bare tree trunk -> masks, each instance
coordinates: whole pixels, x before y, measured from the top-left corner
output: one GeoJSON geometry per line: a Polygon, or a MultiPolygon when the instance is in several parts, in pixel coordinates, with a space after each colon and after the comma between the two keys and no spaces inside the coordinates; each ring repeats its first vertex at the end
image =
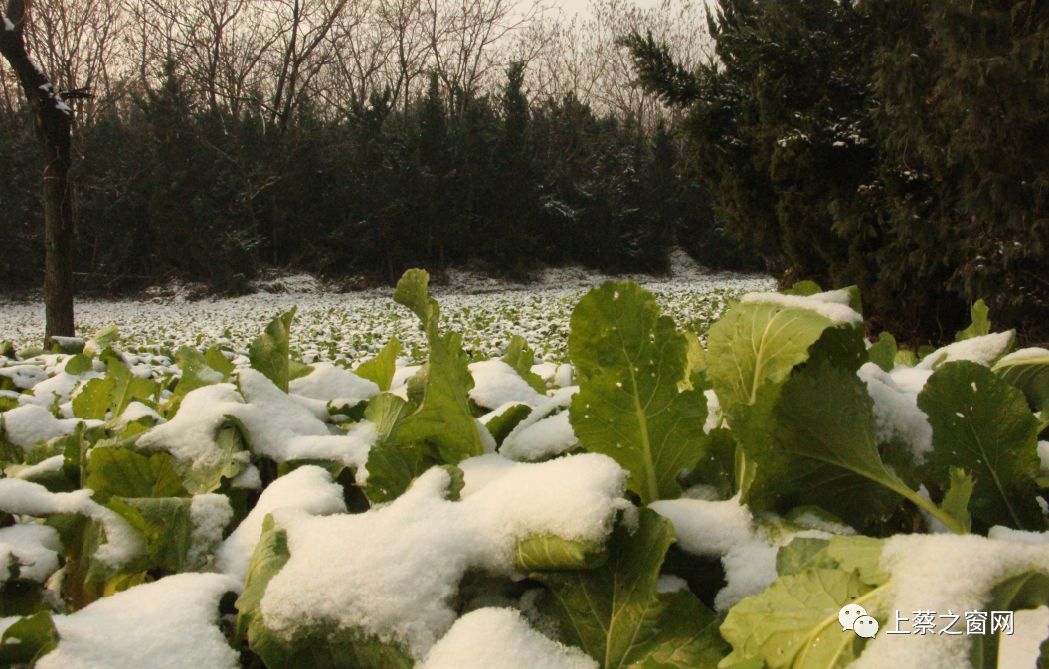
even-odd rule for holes
{"type": "Polygon", "coordinates": [[[70,187],[68,177],[71,160],[72,109],[60,98],[49,78],[29,56],[25,47],[24,31],[30,0],[8,0],[6,10],[0,13],[0,52],[13,68],[23,89],[33,114],[35,130],[44,153],[43,188],[45,223],[45,271],[44,294],[46,314],[45,347],[54,336],[72,336],[74,332],[72,240],[74,233],[70,187]]]}

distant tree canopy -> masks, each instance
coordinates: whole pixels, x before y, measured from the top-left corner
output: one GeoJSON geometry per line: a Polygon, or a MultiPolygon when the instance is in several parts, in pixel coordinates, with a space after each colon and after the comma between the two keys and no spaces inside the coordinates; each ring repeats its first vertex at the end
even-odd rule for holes
{"type": "Polygon", "coordinates": [[[868,312],[883,327],[912,337],[942,339],[964,323],[970,303],[981,297],[991,304],[997,324],[1023,327],[1030,337],[1049,337],[1049,145],[1043,139],[1049,135],[1049,6],[1032,1],[959,3],[951,0],[718,0],[709,21],[718,57],[697,69],[678,66],[672,49],[639,32],[626,39],[644,86],[688,112],[686,163],[712,191],[726,224],[788,282],[810,278],[829,286],[860,283],[868,312]]]}
{"type": "MultiPolygon", "coordinates": [[[[208,282],[215,290],[237,292],[263,268],[277,267],[392,282],[408,267],[470,267],[498,276],[527,278],[543,265],[578,263],[611,272],[660,272],[667,268],[669,250],[678,241],[698,259],[723,269],[747,266],[746,258],[715,219],[704,187],[678,176],[678,146],[663,127],[647,133],[637,121],[599,113],[572,97],[537,101],[527,98],[523,64],[512,64],[494,93],[454,98],[443,93],[435,74],[425,92],[402,109],[388,93],[377,93],[336,119],[306,100],[279,130],[246,108],[236,115],[217,115],[191,91],[177,65],[170,61],[161,80],[112,110],[95,114],[78,128],[79,158],[75,164],[76,260],[80,290],[118,291],[172,278],[208,282]]],[[[34,156],[30,131],[17,110],[0,114],[0,223],[6,247],[23,251],[0,254],[0,281],[7,287],[36,285],[42,268],[37,173],[24,167],[34,156]]]]}

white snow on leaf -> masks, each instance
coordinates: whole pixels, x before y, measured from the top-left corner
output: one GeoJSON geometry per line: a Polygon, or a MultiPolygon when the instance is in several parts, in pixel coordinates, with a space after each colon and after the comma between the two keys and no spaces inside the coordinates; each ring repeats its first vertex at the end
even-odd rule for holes
{"type": "Polygon", "coordinates": [[[373,382],[358,376],[350,371],[326,362],[313,364],[313,371],[308,375],[292,380],[289,385],[290,392],[296,395],[352,407],[363,401],[369,400],[379,393],[379,387],[373,382]]]}
{"type": "Polygon", "coordinates": [[[998,667],[1013,669],[1042,669],[1038,666],[1041,655],[1041,644],[1049,638],[1049,607],[1043,605],[1036,609],[1023,609],[1015,612],[1013,634],[999,636],[999,648],[998,667]]]}
{"type": "Polygon", "coordinates": [[[561,419],[554,413],[570,405],[572,396],[578,392],[578,386],[569,386],[550,391],[549,395],[536,406],[529,415],[519,422],[503,441],[500,451],[503,455],[512,459],[530,461],[558,455],[575,446],[578,442],[570,425],[566,411],[561,419]]]}
{"type": "Polygon", "coordinates": [[[1037,445],[1037,451],[1040,461],[1042,472],[1049,474],[1049,441],[1039,441],[1037,445]]]}
{"type": "MultiPolygon", "coordinates": [[[[998,583],[1026,572],[1049,574],[1049,544],[1034,545],[1015,541],[997,541],[974,535],[898,535],[885,540],[879,567],[891,575],[884,594],[879,597],[883,610],[906,612],[928,610],[945,613],[949,610],[961,614],[967,611],[986,610],[989,594],[998,583]]],[[[934,667],[970,668],[970,638],[965,635],[937,635],[933,637],[909,634],[892,635],[880,634],[867,644],[861,656],[851,665],[851,669],[928,669],[934,667]]]]}
{"type": "Polygon", "coordinates": [[[490,607],[475,610],[459,618],[430,651],[420,665],[420,669],[597,669],[597,663],[583,652],[550,639],[532,628],[517,610],[490,607]]]}
{"type": "Polygon", "coordinates": [[[192,527],[190,546],[187,552],[187,570],[201,571],[211,567],[212,558],[223,540],[223,533],[233,516],[233,510],[228,497],[222,494],[211,493],[192,496],[190,507],[190,516],[192,527]]]}
{"type": "Polygon", "coordinates": [[[451,626],[457,616],[451,604],[462,576],[471,568],[503,576],[512,574],[515,546],[526,537],[554,535],[569,540],[601,542],[608,536],[616,510],[624,505],[625,474],[613,460],[602,455],[584,454],[537,464],[515,464],[495,479],[499,485],[482,485],[456,503],[444,499],[451,477],[443,468],[431,468],[415,481],[410,489],[391,503],[360,514],[316,517],[291,509],[275,512],[275,521],[287,531],[290,559],[269,584],[260,605],[264,624],[281,636],[292,637],[306,620],[316,623],[331,622],[344,629],[358,628],[383,640],[398,642],[420,659],[451,626]]]}
{"type": "Polygon", "coordinates": [[[39,441],[48,441],[54,438],[66,435],[74,431],[81,420],[77,419],[58,419],[47,410],[39,406],[33,405],[25,405],[0,414],[6,437],[11,443],[24,449],[28,449],[39,441]]]}
{"type": "Polygon", "coordinates": [[[25,480],[34,480],[46,474],[59,471],[63,468],[65,460],[64,455],[59,454],[48,458],[36,464],[23,467],[19,469],[14,473],[14,477],[25,480]]]}
{"type": "Polygon", "coordinates": [[[278,478],[265,489],[253,509],[223,543],[217,553],[217,562],[220,571],[242,582],[246,576],[251,556],[260,537],[264,518],[269,514],[279,509],[294,508],[310,514],[320,515],[346,512],[342,487],[332,482],[330,474],[321,467],[306,464],[278,478]]]}
{"type": "MultiPolygon", "coordinates": [[[[192,391],[184,397],[175,416],[165,424],[154,427],[142,435],[137,442],[137,447],[149,450],[163,450],[172,454],[176,459],[185,463],[192,463],[195,469],[209,469],[219,466],[228,455],[216,443],[216,433],[230,416],[236,416],[244,406],[243,399],[232,384],[226,383],[202,387],[192,391]]],[[[241,458],[246,463],[249,456],[246,451],[241,458]]]]}
{"type": "Polygon", "coordinates": [[[47,372],[41,367],[37,365],[22,365],[0,367],[0,377],[5,377],[9,379],[15,387],[24,390],[32,389],[36,385],[49,378],[47,372]]]}
{"type": "Polygon", "coordinates": [[[1010,330],[1002,333],[995,333],[971,338],[942,347],[925,356],[917,365],[918,369],[932,370],[944,363],[956,361],[970,361],[989,367],[1001,358],[1015,342],[1015,331],[1010,330]]]}
{"type": "Polygon", "coordinates": [[[917,394],[898,385],[892,376],[873,363],[866,363],[856,373],[866,385],[870,396],[873,401],[876,433],[879,442],[885,443],[897,438],[909,446],[917,464],[922,464],[926,456],[932,449],[932,429],[927,416],[917,406],[917,394]]]}
{"type": "Polygon", "coordinates": [[[786,295],[778,293],[749,293],[743,296],[741,302],[745,304],[759,304],[779,306],[785,308],[795,308],[813,311],[838,324],[861,324],[863,320],[862,316],[850,307],[845,293],[846,299],[844,303],[839,300],[837,294],[845,291],[834,291],[810,296],[786,295]]]}
{"type": "Polygon", "coordinates": [[[513,439],[507,438],[502,450],[503,454],[515,460],[526,461],[536,461],[560,455],[579,444],[569,420],[569,412],[563,411],[524,426],[521,430],[513,432],[513,439]]]}
{"type": "Polygon", "coordinates": [[[237,669],[240,665],[238,653],[230,647],[219,626],[219,602],[226,593],[239,591],[239,586],[233,579],[219,574],[180,574],[165,577],[153,583],[135,586],[125,591],[96,601],[71,615],[55,615],[54,620],[60,639],[56,649],[41,658],[36,664],[37,669],[205,669],[237,669]]]}
{"type": "Polygon", "coordinates": [[[296,459],[331,459],[359,469],[367,462],[368,452],[378,436],[376,426],[368,421],[362,421],[354,426],[349,433],[334,433],[308,409],[280,390],[265,376],[253,369],[244,369],[239,371],[239,385],[247,404],[233,409],[233,414],[243,422],[250,436],[252,452],[280,463],[296,459]]]}
{"type": "Polygon", "coordinates": [[[535,406],[543,402],[547,397],[537,392],[508,364],[497,358],[485,361],[472,363],[468,367],[475,385],[469,392],[469,397],[479,406],[489,409],[494,409],[506,403],[517,403],[535,406]]]}
{"type": "Polygon", "coordinates": [[[776,557],[778,549],[798,537],[827,538],[836,533],[847,534],[852,529],[819,523],[820,530],[785,526],[765,526],[755,522],[749,509],[740,503],[738,496],[729,500],[711,501],[696,499],[659,500],[648,506],[669,520],[674,527],[677,545],[684,551],[697,556],[720,558],[725,571],[726,585],[715,596],[715,607],[718,612],[726,611],[743,598],[763,591],[777,578],[776,557]]]}
{"type": "Polygon", "coordinates": [[[108,566],[117,570],[142,553],[145,547],[141,535],[129,525],[125,519],[108,508],[100,505],[90,498],[94,491],[86,488],[66,493],[52,493],[43,486],[32,482],[9,478],[0,480],[0,510],[13,514],[40,516],[62,513],[81,514],[98,521],[103,527],[107,541],[96,550],[94,557],[108,566]]]}
{"type": "Polygon", "coordinates": [[[6,581],[10,574],[10,568],[17,565],[19,578],[42,582],[58,569],[59,563],[58,557],[62,550],[62,544],[57,531],[49,526],[36,523],[20,523],[0,529],[0,586],[6,581]]]}

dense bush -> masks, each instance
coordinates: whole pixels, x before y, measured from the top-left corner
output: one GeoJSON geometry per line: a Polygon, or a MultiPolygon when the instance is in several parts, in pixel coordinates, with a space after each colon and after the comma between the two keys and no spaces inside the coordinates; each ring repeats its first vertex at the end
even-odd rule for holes
{"type": "MultiPolygon", "coordinates": [[[[495,94],[448,100],[435,82],[405,110],[393,106],[390,95],[379,95],[339,117],[306,104],[286,125],[266,125],[249,109],[236,119],[215,114],[202,105],[173,65],[156,89],[143,91],[77,129],[76,200],[78,290],[115,291],[173,278],[207,282],[216,290],[237,292],[262,268],[281,267],[392,283],[406,267],[420,265],[440,272],[451,266],[469,266],[496,275],[528,278],[543,264],[581,263],[608,271],[663,271],[676,235],[690,252],[708,263],[738,265],[742,259],[715,219],[704,191],[678,175],[676,142],[664,128],[653,136],[633,122],[599,114],[574,99],[530,101],[523,86],[523,66],[513,65],[495,94]]],[[[41,275],[42,232],[36,151],[29,121],[16,115],[0,119],[4,131],[0,137],[0,224],[11,247],[26,250],[0,258],[0,281],[6,286],[37,285],[41,275]]]]}
{"type": "Polygon", "coordinates": [[[944,0],[839,2],[832,0],[720,0],[711,24],[718,60],[691,73],[676,65],[668,50],[638,34],[629,39],[644,82],[689,111],[689,163],[715,195],[727,224],[785,278],[860,284],[875,323],[911,337],[945,339],[964,321],[969,304],[982,297],[991,302],[1002,321],[1044,337],[1049,323],[1049,285],[1044,267],[1049,260],[1049,203],[1046,199],[1049,156],[1039,138],[1049,132],[1049,9],[1032,2],[956,3],[944,0]]]}

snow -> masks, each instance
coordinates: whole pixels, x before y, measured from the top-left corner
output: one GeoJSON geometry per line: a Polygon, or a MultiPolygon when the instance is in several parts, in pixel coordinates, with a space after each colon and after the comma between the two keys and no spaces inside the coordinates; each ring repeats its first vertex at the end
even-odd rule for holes
{"type": "Polygon", "coordinates": [[[714,429],[718,427],[722,424],[723,417],[719,400],[714,390],[707,390],[703,392],[706,399],[708,412],[706,420],[704,424],[704,432],[709,434],[714,429]]]}
{"type": "Polygon", "coordinates": [[[865,363],[856,374],[865,382],[869,394],[874,404],[874,411],[876,435],[879,443],[886,443],[898,438],[909,446],[917,464],[922,464],[932,449],[932,429],[927,417],[918,407],[917,402],[918,393],[906,389],[898,385],[894,377],[873,363],[865,363]]]}
{"type": "Polygon", "coordinates": [[[608,536],[616,510],[624,505],[625,474],[611,458],[586,453],[537,464],[515,464],[497,478],[499,484],[475,487],[457,503],[444,499],[451,478],[446,470],[434,467],[419,477],[408,491],[391,503],[361,514],[315,517],[289,508],[274,514],[275,521],[287,531],[290,560],[270,582],[261,603],[262,621],[279,635],[290,637],[306,622],[331,622],[342,628],[359,628],[384,640],[400,642],[417,658],[421,658],[453,624],[457,614],[451,605],[460,580],[469,568],[510,576],[516,544],[527,537],[553,535],[570,540],[600,542],[608,536]]]}
{"type": "Polygon", "coordinates": [[[1000,636],[999,645],[998,667],[1013,669],[1041,669],[1038,665],[1041,644],[1049,637],[1049,607],[1043,606],[1036,609],[1015,611],[1014,634],[1000,636]]]}
{"type": "Polygon", "coordinates": [[[573,395],[578,392],[578,386],[567,386],[550,391],[549,395],[536,406],[530,414],[517,424],[504,440],[500,450],[502,454],[512,459],[529,461],[542,459],[558,455],[575,446],[578,442],[569,422],[567,413],[551,415],[569,406],[573,395]]]}
{"type": "Polygon", "coordinates": [[[60,471],[64,465],[65,457],[60,454],[48,458],[34,465],[25,466],[17,471],[13,477],[25,480],[33,480],[49,473],[60,471]]]}
{"type": "Polygon", "coordinates": [[[898,365],[889,374],[896,387],[905,392],[912,393],[916,395],[922,391],[932,374],[932,370],[914,368],[898,365]]]}
{"type": "Polygon", "coordinates": [[[265,376],[253,369],[244,369],[239,372],[238,381],[247,405],[233,408],[234,415],[242,421],[251,436],[251,449],[258,455],[280,462],[298,459],[327,459],[339,461],[348,466],[363,470],[370,449],[378,435],[375,425],[367,421],[358,422],[348,434],[332,434],[326,425],[311,412],[279,389],[265,376]]]}
{"type": "MultiPolygon", "coordinates": [[[[298,292],[301,287],[289,284],[287,293],[258,293],[235,298],[189,300],[183,292],[156,293],[158,299],[122,300],[80,299],[77,304],[77,322],[81,332],[94,333],[114,323],[120,324],[120,347],[130,352],[162,342],[172,351],[181,346],[204,347],[221,342],[235,353],[234,359],[246,353],[248,345],[275,313],[298,306],[291,344],[308,365],[321,360],[350,365],[374,357],[395,334],[404,344],[408,363],[418,362],[428,347],[415,317],[391,302],[391,289],[384,287],[352,293],[298,292]]],[[[502,356],[512,335],[524,335],[541,360],[558,363],[566,360],[566,340],[571,312],[585,292],[610,277],[571,268],[553,270],[538,284],[514,284],[481,282],[433,287],[434,296],[440,301],[443,321],[470,335],[468,347],[476,359],[502,356]]],[[[746,292],[772,290],[774,282],[765,276],[706,272],[690,261],[678,260],[670,277],[620,277],[637,279],[644,287],[655,292],[666,313],[681,323],[696,321],[708,322],[727,309],[729,301],[746,292]]],[[[37,344],[44,329],[43,302],[17,302],[0,298],[0,331],[20,350],[37,344]]],[[[571,383],[559,377],[559,386],[571,383]]]]}
{"type": "Polygon", "coordinates": [[[5,15],[0,11],[0,17],[2,17],[5,30],[11,32],[15,31],[16,27],[14,23],[5,15]]]}
{"type": "Polygon", "coordinates": [[[992,526],[988,533],[988,538],[993,540],[1004,541],[1009,541],[1035,545],[1042,544],[1049,545],[1049,532],[1038,532],[1018,530],[1003,526],[992,526]]]}
{"type": "Polygon", "coordinates": [[[342,488],[333,482],[329,473],[321,467],[306,465],[278,478],[264,490],[255,506],[248,515],[224,542],[217,552],[218,569],[242,583],[245,579],[252,554],[261,535],[263,521],[267,515],[279,509],[291,508],[318,515],[346,512],[342,488]]]}
{"type": "Polygon", "coordinates": [[[568,411],[563,411],[554,415],[523,426],[521,430],[512,432],[512,438],[508,437],[502,451],[507,456],[516,460],[529,461],[536,461],[560,455],[579,444],[571,425],[568,411]]]}
{"type": "Polygon", "coordinates": [[[660,576],[657,582],[657,592],[661,594],[666,594],[678,592],[685,592],[689,591],[688,583],[682,578],[678,576],[669,574],[665,574],[660,576]]]}
{"type": "Polygon", "coordinates": [[[59,567],[58,557],[63,549],[58,532],[52,527],[35,523],[22,523],[0,528],[0,586],[4,585],[10,574],[10,567],[18,566],[18,578],[43,582],[59,567]]]}
{"type": "Polygon", "coordinates": [[[705,501],[693,499],[660,500],[651,503],[649,507],[670,521],[674,525],[677,544],[684,550],[698,556],[721,557],[734,546],[747,541],[753,536],[752,516],[748,508],[736,497],[725,501],[705,501]]]}
{"type": "Polygon", "coordinates": [[[228,592],[236,592],[240,588],[234,580],[220,574],[181,574],[166,577],[96,601],[73,614],[53,616],[60,640],[57,648],[40,659],[35,665],[38,669],[141,669],[147,657],[149,669],[236,669],[240,666],[238,654],[229,646],[219,627],[219,601],[228,592]]]}
{"type": "Polygon", "coordinates": [[[161,423],[165,421],[156,411],[142,403],[137,401],[130,402],[121,415],[118,422],[120,426],[125,426],[132,422],[145,419],[150,419],[157,423],[161,423]]]}
{"type": "Polygon", "coordinates": [[[228,497],[224,495],[211,493],[192,496],[190,508],[190,517],[192,525],[191,542],[187,554],[188,570],[202,570],[211,566],[212,556],[223,540],[223,532],[233,517],[233,510],[228,497]]]}
{"type": "Polygon", "coordinates": [[[785,295],[778,293],[749,293],[743,296],[742,303],[747,304],[755,304],[772,305],[787,308],[794,308],[803,309],[815,312],[837,324],[848,324],[853,325],[862,324],[863,320],[862,316],[848,305],[847,301],[843,304],[838,300],[836,291],[832,293],[826,293],[809,296],[785,295]]]}
{"type": "MultiPolygon", "coordinates": [[[[376,425],[368,421],[357,423],[346,433],[335,433],[308,408],[280,390],[267,377],[252,369],[241,369],[237,376],[243,397],[232,384],[218,384],[199,388],[187,394],[174,418],[167,423],[153,428],[139,439],[138,445],[143,448],[170,451],[176,458],[197,468],[209,468],[221,462],[227,455],[215,441],[215,433],[230,417],[238,419],[248,432],[251,450],[258,455],[279,462],[300,459],[329,459],[363,470],[370,449],[377,437],[376,425]]],[[[248,452],[238,454],[247,465],[248,452]]]]}
{"type": "Polygon", "coordinates": [[[292,380],[289,385],[290,392],[301,396],[333,403],[338,406],[354,406],[373,397],[379,393],[379,387],[372,381],[362,378],[347,370],[325,362],[313,364],[313,371],[306,376],[292,380]]]}
{"type": "Polygon", "coordinates": [[[931,353],[921,360],[916,367],[920,369],[931,370],[946,362],[961,361],[970,361],[989,367],[1005,354],[1015,341],[1015,331],[1010,331],[985,335],[971,338],[942,347],[931,353]]]}
{"type": "Polygon", "coordinates": [[[1011,364],[1031,362],[1037,360],[1049,360],[1049,349],[1034,347],[1020,349],[1002,357],[995,365],[997,367],[1007,366],[1011,364]]]}
{"type": "MultiPolygon", "coordinates": [[[[228,416],[235,416],[245,404],[233,384],[225,383],[207,386],[193,390],[184,397],[175,416],[166,423],[155,427],[142,435],[137,442],[137,447],[149,450],[163,450],[169,452],[179,461],[196,469],[207,470],[220,465],[228,455],[216,443],[216,432],[228,420],[228,416]]],[[[243,463],[247,463],[249,455],[246,451],[238,455],[243,463]]]]}
{"type": "Polygon", "coordinates": [[[19,479],[0,479],[0,511],[21,515],[42,516],[61,513],[79,513],[100,522],[106,535],[106,542],[95,551],[95,558],[114,569],[118,569],[135,557],[141,554],[144,549],[142,538],[122,517],[91,499],[92,491],[86,488],[66,493],[52,493],[41,485],[19,479]]]}
{"type": "Polygon", "coordinates": [[[45,369],[38,365],[20,364],[4,367],[0,367],[0,377],[5,377],[11,380],[15,387],[24,390],[32,389],[37,384],[48,379],[48,375],[45,369]]]}
{"type": "Polygon", "coordinates": [[[543,402],[546,398],[535,390],[508,364],[497,358],[485,361],[472,363],[468,367],[475,385],[469,392],[469,397],[480,407],[494,409],[509,402],[535,406],[543,402]]]}
{"type": "Polygon", "coordinates": [[[57,419],[47,409],[34,405],[24,405],[0,414],[6,438],[13,444],[24,449],[28,449],[40,441],[46,441],[71,433],[81,421],[77,419],[57,419]]]}
{"type": "MultiPolygon", "coordinates": [[[[820,521],[814,524],[817,529],[801,529],[784,525],[768,526],[756,523],[749,509],[740,503],[738,495],[730,500],[717,501],[683,498],[675,500],[660,500],[649,504],[650,508],[669,520],[674,527],[677,545],[684,551],[697,556],[720,558],[725,571],[726,585],[715,597],[716,611],[723,612],[745,597],[763,592],[777,578],[776,559],[778,549],[798,537],[828,538],[834,534],[851,534],[851,529],[820,521]]],[[[766,522],[777,520],[771,517],[766,522]]],[[[795,523],[806,521],[802,518],[795,523]]]]}
{"type": "MultiPolygon", "coordinates": [[[[973,535],[898,535],[885,540],[880,565],[881,569],[892,574],[885,593],[880,598],[884,610],[907,612],[926,610],[961,613],[967,611],[986,610],[988,594],[1002,581],[1029,571],[1049,574],[1049,544],[1034,545],[1012,541],[996,541],[973,535]]],[[[912,634],[894,635],[883,634],[870,641],[851,669],[927,669],[931,667],[950,667],[960,669],[971,667],[969,652],[970,639],[965,636],[937,635],[935,639],[912,634]]]]}
{"type": "Polygon", "coordinates": [[[581,651],[551,640],[530,627],[518,611],[505,608],[481,608],[462,616],[430,651],[420,665],[420,669],[597,669],[597,663],[581,651]]]}
{"type": "Polygon", "coordinates": [[[1043,473],[1049,474],[1049,441],[1039,441],[1037,445],[1037,451],[1041,465],[1041,469],[1043,473]]]}

